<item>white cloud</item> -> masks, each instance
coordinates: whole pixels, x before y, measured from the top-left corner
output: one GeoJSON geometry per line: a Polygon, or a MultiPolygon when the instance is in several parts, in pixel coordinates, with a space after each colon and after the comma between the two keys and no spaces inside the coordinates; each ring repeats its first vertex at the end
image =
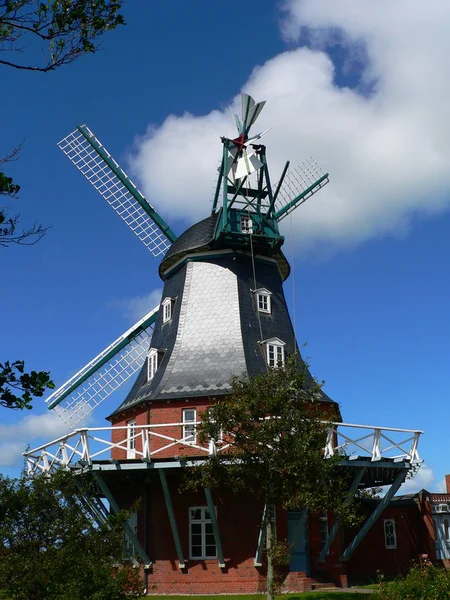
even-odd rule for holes
{"type": "MultiPolygon", "coordinates": [[[[450,64],[447,57],[450,51],[450,5],[442,0],[432,0],[425,4],[419,0],[380,1],[340,0],[291,0],[285,3],[286,17],[283,28],[286,37],[298,39],[306,27],[318,44],[336,38],[337,30],[351,57],[360,56],[362,47],[366,58],[359,89],[339,88],[334,84],[334,64],[325,52],[303,48],[285,52],[254,69],[243,89],[256,99],[268,101],[258,121],[257,129],[272,128],[265,138],[273,182],[277,178],[287,158],[294,165],[310,154],[331,174],[331,183],[318,195],[293,213],[298,242],[310,246],[325,241],[334,244],[345,244],[387,233],[404,233],[414,215],[435,212],[448,207],[450,196],[450,64]],[[362,94],[370,83],[371,94],[362,94]]],[[[178,216],[196,220],[208,214],[221,153],[220,135],[234,136],[233,112],[239,112],[237,96],[233,108],[215,110],[204,116],[170,115],[159,128],[152,126],[137,143],[135,156],[131,159],[132,169],[140,177],[146,197],[158,199],[158,208],[171,217],[178,216]]]]}
{"type": "Polygon", "coordinates": [[[156,288],[146,295],[133,297],[128,299],[123,299],[115,300],[109,304],[111,308],[120,310],[124,315],[128,319],[134,323],[141,319],[144,316],[151,310],[161,303],[162,288],[156,288]]]}
{"type": "Polygon", "coordinates": [[[8,466],[21,463],[22,458],[22,454],[26,449],[29,443],[33,446],[38,444],[38,440],[50,441],[59,437],[67,432],[67,426],[54,412],[49,412],[39,415],[30,414],[25,416],[16,423],[9,425],[0,425],[0,465],[4,466],[8,466]]]}
{"type": "Polygon", "coordinates": [[[399,492],[396,494],[404,494],[415,493],[423,489],[432,492],[436,491],[434,481],[434,475],[432,470],[427,464],[423,464],[413,479],[409,479],[401,486],[399,492]]]}
{"type": "Polygon", "coordinates": [[[435,487],[437,489],[433,490],[439,493],[447,493],[446,481],[444,477],[440,482],[439,481],[435,487]]]}

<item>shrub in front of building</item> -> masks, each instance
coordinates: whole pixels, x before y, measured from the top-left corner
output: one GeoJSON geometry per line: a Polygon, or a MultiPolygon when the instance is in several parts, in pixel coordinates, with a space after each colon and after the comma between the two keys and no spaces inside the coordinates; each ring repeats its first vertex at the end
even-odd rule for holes
{"type": "Polygon", "coordinates": [[[384,582],[382,576],[380,576],[379,588],[372,598],[376,600],[448,600],[450,597],[450,572],[443,567],[434,565],[429,559],[427,555],[422,555],[418,562],[414,563],[409,572],[405,577],[398,578],[390,582],[384,582]]]}

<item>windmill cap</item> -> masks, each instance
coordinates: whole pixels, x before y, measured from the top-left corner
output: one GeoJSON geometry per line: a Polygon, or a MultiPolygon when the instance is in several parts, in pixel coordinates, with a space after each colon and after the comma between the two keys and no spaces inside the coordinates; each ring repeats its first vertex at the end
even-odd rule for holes
{"type": "MultiPolygon", "coordinates": [[[[219,211],[188,228],[172,245],[161,262],[159,269],[159,274],[162,280],[166,279],[169,271],[186,256],[192,254],[211,251],[226,250],[225,246],[219,244],[215,239],[215,234],[217,222],[222,211],[219,211]]],[[[283,280],[288,278],[290,271],[290,267],[286,258],[283,253],[280,251],[271,257],[276,260],[283,280]]]]}

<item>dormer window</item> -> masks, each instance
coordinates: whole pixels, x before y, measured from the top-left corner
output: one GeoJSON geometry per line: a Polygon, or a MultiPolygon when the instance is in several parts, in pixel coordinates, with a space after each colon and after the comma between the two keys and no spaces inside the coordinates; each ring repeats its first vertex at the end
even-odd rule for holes
{"type": "Polygon", "coordinates": [[[278,338],[273,338],[265,341],[267,365],[272,368],[284,367],[285,363],[285,342],[284,342],[278,338]]]}
{"type": "Polygon", "coordinates": [[[250,234],[254,233],[253,232],[253,222],[251,217],[249,216],[241,216],[240,219],[240,227],[241,233],[250,234]]]}
{"type": "Polygon", "coordinates": [[[162,313],[163,315],[163,320],[162,318],[163,323],[166,323],[171,320],[175,299],[170,297],[166,297],[161,304],[162,313]]]}
{"type": "Polygon", "coordinates": [[[147,365],[147,380],[150,381],[154,378],[158,367],[158,350],[153,348],[148,352],[147,365]]]}
{"type": "Polygon", "coordinates": [[[272,293],[268,290],[264,288],[259,289],[255,290],[256,303],[256,307],[259,312],[267,313],[271,314],[271,297],[272,293]]]}

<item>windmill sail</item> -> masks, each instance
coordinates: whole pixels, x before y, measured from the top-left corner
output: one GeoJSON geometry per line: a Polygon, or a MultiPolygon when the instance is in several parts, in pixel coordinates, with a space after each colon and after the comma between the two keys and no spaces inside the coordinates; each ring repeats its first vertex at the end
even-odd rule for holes
{"type": "Polygon", "coordinates": [[[111,394],[115,391],[142,367],[150,345],[151,336],[158,312],[160,306],[157,306],[91,361],[70,379],[48,397],[46,401],[49,409],[56,409],[60,417],[71,427],[75,426],[88,415],[111,394]]]}
{"type": "Polygon", "coordinates": [[[242,129],[240,133],[247,135],[250,128],[254,124],[263,108],[266,102],[265,101],[256,103],[252,97],[247,94],[242,94],[242,129]]]}
{"type": "Polygon", "coordinates": [[[171,229],[149,203],[131,180],[86,125],[82,125],[59,142],[58,146],[71,161],[125,222],[155,257],[164,254],[177,237],[171,229]]]}
{"type": "Polygon", "coordinates": [[[287,171],[276,196],[275,209],[274,216],[278,222],[287,216],[297,207],[303,203],[325,186],[329,181],[329,177],[328,173],[324,173],[320,166],[310,157],[299,166],[287,171]]]}

